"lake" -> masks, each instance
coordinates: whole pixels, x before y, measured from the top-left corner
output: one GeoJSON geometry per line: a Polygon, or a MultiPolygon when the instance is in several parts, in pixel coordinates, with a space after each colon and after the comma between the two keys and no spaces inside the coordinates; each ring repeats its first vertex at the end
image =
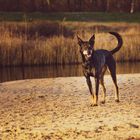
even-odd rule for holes
{"type": "MultiPolygon", "coordinates": [[[[60,65],[61,66],[40,66],[24,67],[24,71],[22,68],[23,67],[6,67],[0,68],[0,82],[11,81],[16,80],[27,79],[48,78],[61,77],[78,76],[83,76],[82,72],[82,68],[81,65],[68,65],[64,66],[60,65]]],[[[135,62],[137,63],[117,63],[117,74],[127,74],[132,73],[130,74],[136,73],[140,73],[140,62],[135,62]]]]}

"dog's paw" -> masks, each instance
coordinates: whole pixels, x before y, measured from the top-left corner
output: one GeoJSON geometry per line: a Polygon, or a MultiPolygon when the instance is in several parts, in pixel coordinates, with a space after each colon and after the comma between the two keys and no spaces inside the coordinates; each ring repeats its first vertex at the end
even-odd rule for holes
{"type": "Polygon", "coordinates": [[[98,104],[92,104],[89,106],[93,107],[98,106],[98,104]]]}
{"type": "Polygon", "coordinates": [[[101,104],[105,104],[105,101],[101,101],[101,104]]]}
{"type": "Polygon", "coordinates": [[[120,102],[119,99],[115,99],[115,102],[119,103],[120,102]]]}

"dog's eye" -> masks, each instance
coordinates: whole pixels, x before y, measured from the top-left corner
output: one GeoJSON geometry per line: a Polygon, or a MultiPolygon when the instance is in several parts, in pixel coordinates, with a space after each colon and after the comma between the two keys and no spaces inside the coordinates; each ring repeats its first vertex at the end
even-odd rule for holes
{"type": "Polygon", "coordinates": [[[88,43],[85,45],[89,48],[91,45],[88,43]]]}

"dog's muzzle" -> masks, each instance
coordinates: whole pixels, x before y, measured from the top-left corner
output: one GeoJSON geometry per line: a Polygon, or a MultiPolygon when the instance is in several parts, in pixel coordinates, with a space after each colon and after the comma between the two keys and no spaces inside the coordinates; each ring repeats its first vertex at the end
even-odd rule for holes
{"type": "Polygon", "coordinates": [[[83,51],[84,56],[88,59],[91,57],[92,53],[92,51],[88,51],[87,50],[83,51]]]}

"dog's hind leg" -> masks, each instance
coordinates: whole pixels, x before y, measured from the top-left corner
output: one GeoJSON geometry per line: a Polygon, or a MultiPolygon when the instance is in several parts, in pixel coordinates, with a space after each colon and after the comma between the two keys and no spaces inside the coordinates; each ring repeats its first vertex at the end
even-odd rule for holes
{"type": "Polygon", "coordinates": [[[109,70],[113,81],[116,89],[115,96],[115,101],[118,102],[119,102],[119,91],[117,83],[116,72],[116,63],[114,59],[113,58],[111,62],[108,66],[109,70]]]}
{"type": "Polygon", "coordinates": [[[105,103],[106,93],[106,89],[104,83],[104,75],[107,69],[107,66],[104,66],[102,70],[102,73],[100,79],[100,83],[103,89],[103,100],[101,102],[103,105],[105,103]]]}
{"type": "Polygon", "coordinates": [[[115,74],[112,74],[112,78],[116,89],[115,96],[115,101],[118,102],[119,102],[119,91],[117,83],[116,76],[115,74]]]}
{"type": "Polygon", "coordinates": [[[106,89],[104,83],[104,77],[103,75],[100,79],[100,84],[102,85],[103,91],[103,100],[101,102],[103,105],[105,103],[106,93],[106,89]]]}

